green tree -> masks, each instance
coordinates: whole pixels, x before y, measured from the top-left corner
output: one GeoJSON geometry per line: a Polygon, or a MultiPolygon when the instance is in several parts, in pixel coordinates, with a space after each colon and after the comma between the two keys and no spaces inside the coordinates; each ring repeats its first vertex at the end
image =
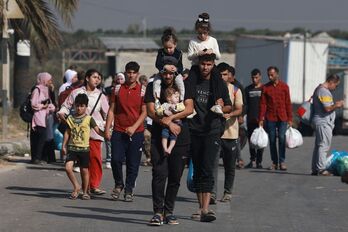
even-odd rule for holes
{"type": "MultiPolygon", "coordinates": [[[[66,26],[71,26],[71,20],[74,13],[78,9],[79,0],[16,0],[17,3],[24,16],[24,20],[9,20],[9,24],[15,31],[15,40],[24,39],[29,39],[32,46],[38,59],[42,60],[45,55],[52,49],[59,47],[62,43],[62,38],[58,24],[58,20],[61,19],[66,26]]],[[[27,78],[29,66],[29,61],[21,60],[21,57],[16,56],[14,65],[15,69],[14,78],[14,105],[17,106],[24,100],[29,87],[32,83],[27,83],[28,78],[27,78]],[[27,63],[24,66],[23,63],[27,63]]],[[[0,0],[2,3],[7,2],[4,0],[0,0]]],[[[0,4],[1,9],[4,5],[4,4],[0,4]]]]}

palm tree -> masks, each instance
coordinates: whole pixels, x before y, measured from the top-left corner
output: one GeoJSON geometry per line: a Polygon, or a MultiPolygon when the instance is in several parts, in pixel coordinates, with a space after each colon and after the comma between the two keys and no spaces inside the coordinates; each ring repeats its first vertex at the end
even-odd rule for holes
{"type": "MultiPolygon", "coordinates": [[[[74,13],[78,9],[79,0],[16,0],[17,3],[24,16],[24,20],[9,20],[9,24],[15,31],[15,43],[20,39],[29,39],[37,57],[40,61],[45,56],[50,49],[59,47],[62,41],[62,38],[59,30],[58,21],[59,17],[66,26],[71,26],[71,20],[74,13]]],[[[18,106],[25,99],[30,83],[26,82],[28,79],[28,71],[29,67],[27,57],[19,56],[16,55],[14,67],[15,67],[14,80],[14,107],[18,106]]],[[[0,0],[0,12],[3,12],[2,9],[6,0],[0,0]]]]}

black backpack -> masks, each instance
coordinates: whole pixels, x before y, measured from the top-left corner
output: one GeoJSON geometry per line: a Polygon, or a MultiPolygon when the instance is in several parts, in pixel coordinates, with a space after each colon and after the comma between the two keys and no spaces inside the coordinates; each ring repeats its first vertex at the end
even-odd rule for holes
{"type": "Polygon", "coordinates": [[[28,94],[25,100],[20,106],[19,111],[21,119],[25,122],[30,123],[32,122],[32,118],[33,118],[34,111],[32,108],[31,103],[31,99],[33,91],[37,88],[40,94],[40,90],[38,87],[34,86],[35,87],[32,87],[30,92],[28,94]]]}

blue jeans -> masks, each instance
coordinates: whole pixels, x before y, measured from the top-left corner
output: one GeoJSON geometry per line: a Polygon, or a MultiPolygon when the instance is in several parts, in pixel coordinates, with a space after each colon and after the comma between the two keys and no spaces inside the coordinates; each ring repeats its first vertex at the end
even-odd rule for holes
{"type": "Polygon", "coordinates": [[[111,142],[108,140],[106,140],[104,141],[106,153],[106,157],[105,161],[107,162],[111,162],[111,142]]]}
{"type": "Polygon", "coordinates": [[[277,165],[281,163],[285,162],[285,152],[286,146],[285,131],[286,133],[288,123],[286,122],[279,121],[275,122],[267,121],[266,124],[266,128],[269,138],[270,145],[271,159],[273,163],[273,164],[277,165]],[[277,150],[276,141],[276,137],[278,137],[278,147],[279,153],[277,150]]]}
{"type": "Polygon", "coordinates": [[[132,193],[135,186],[135,182],[138,175],[138,172],[141,159],[143,142],[144,142],[144,136],[143,132],[138,132],[133,134],[131,138],[125,133],[114,131],[112,135],[111,142],[111,147],[112,157],[111,163],[115,186],[123,188],[125,186],[125,193],[132,193]],[[122,167],[125,160],[126,162],[126,178],[125,185],[124,184],[122,167]]]}

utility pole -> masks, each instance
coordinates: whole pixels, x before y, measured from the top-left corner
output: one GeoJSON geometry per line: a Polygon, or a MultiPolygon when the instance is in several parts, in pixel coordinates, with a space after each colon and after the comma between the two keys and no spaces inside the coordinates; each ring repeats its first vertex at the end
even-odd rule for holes
{"type": "Polygon", "coordinates": [[[7,3],[4,4],[3,17],[3,25],[1,46],[2,68],[2,87],[0,93],[0,95],[2,103],[2,139],[5,139],[8,132],[8,126],[7,128],[8,120],[9,110],[8,106],[9,92],[10,85],[9,87],[10,80],[9,82],[9,67],[10,69],[9,62],[8,40],[9,39],[8,30],[8,23],[6,10],[7,6],[7,3]]]}
{"type": "Polygon", "coordinates": [[[302,86],[303,102],[307,100],[305,95],[306,93],[306,49],[307,37],[307,33],[305,29],[303,40],[303,44],[304,48],[303,53],[303,79],[302,86]]]}

